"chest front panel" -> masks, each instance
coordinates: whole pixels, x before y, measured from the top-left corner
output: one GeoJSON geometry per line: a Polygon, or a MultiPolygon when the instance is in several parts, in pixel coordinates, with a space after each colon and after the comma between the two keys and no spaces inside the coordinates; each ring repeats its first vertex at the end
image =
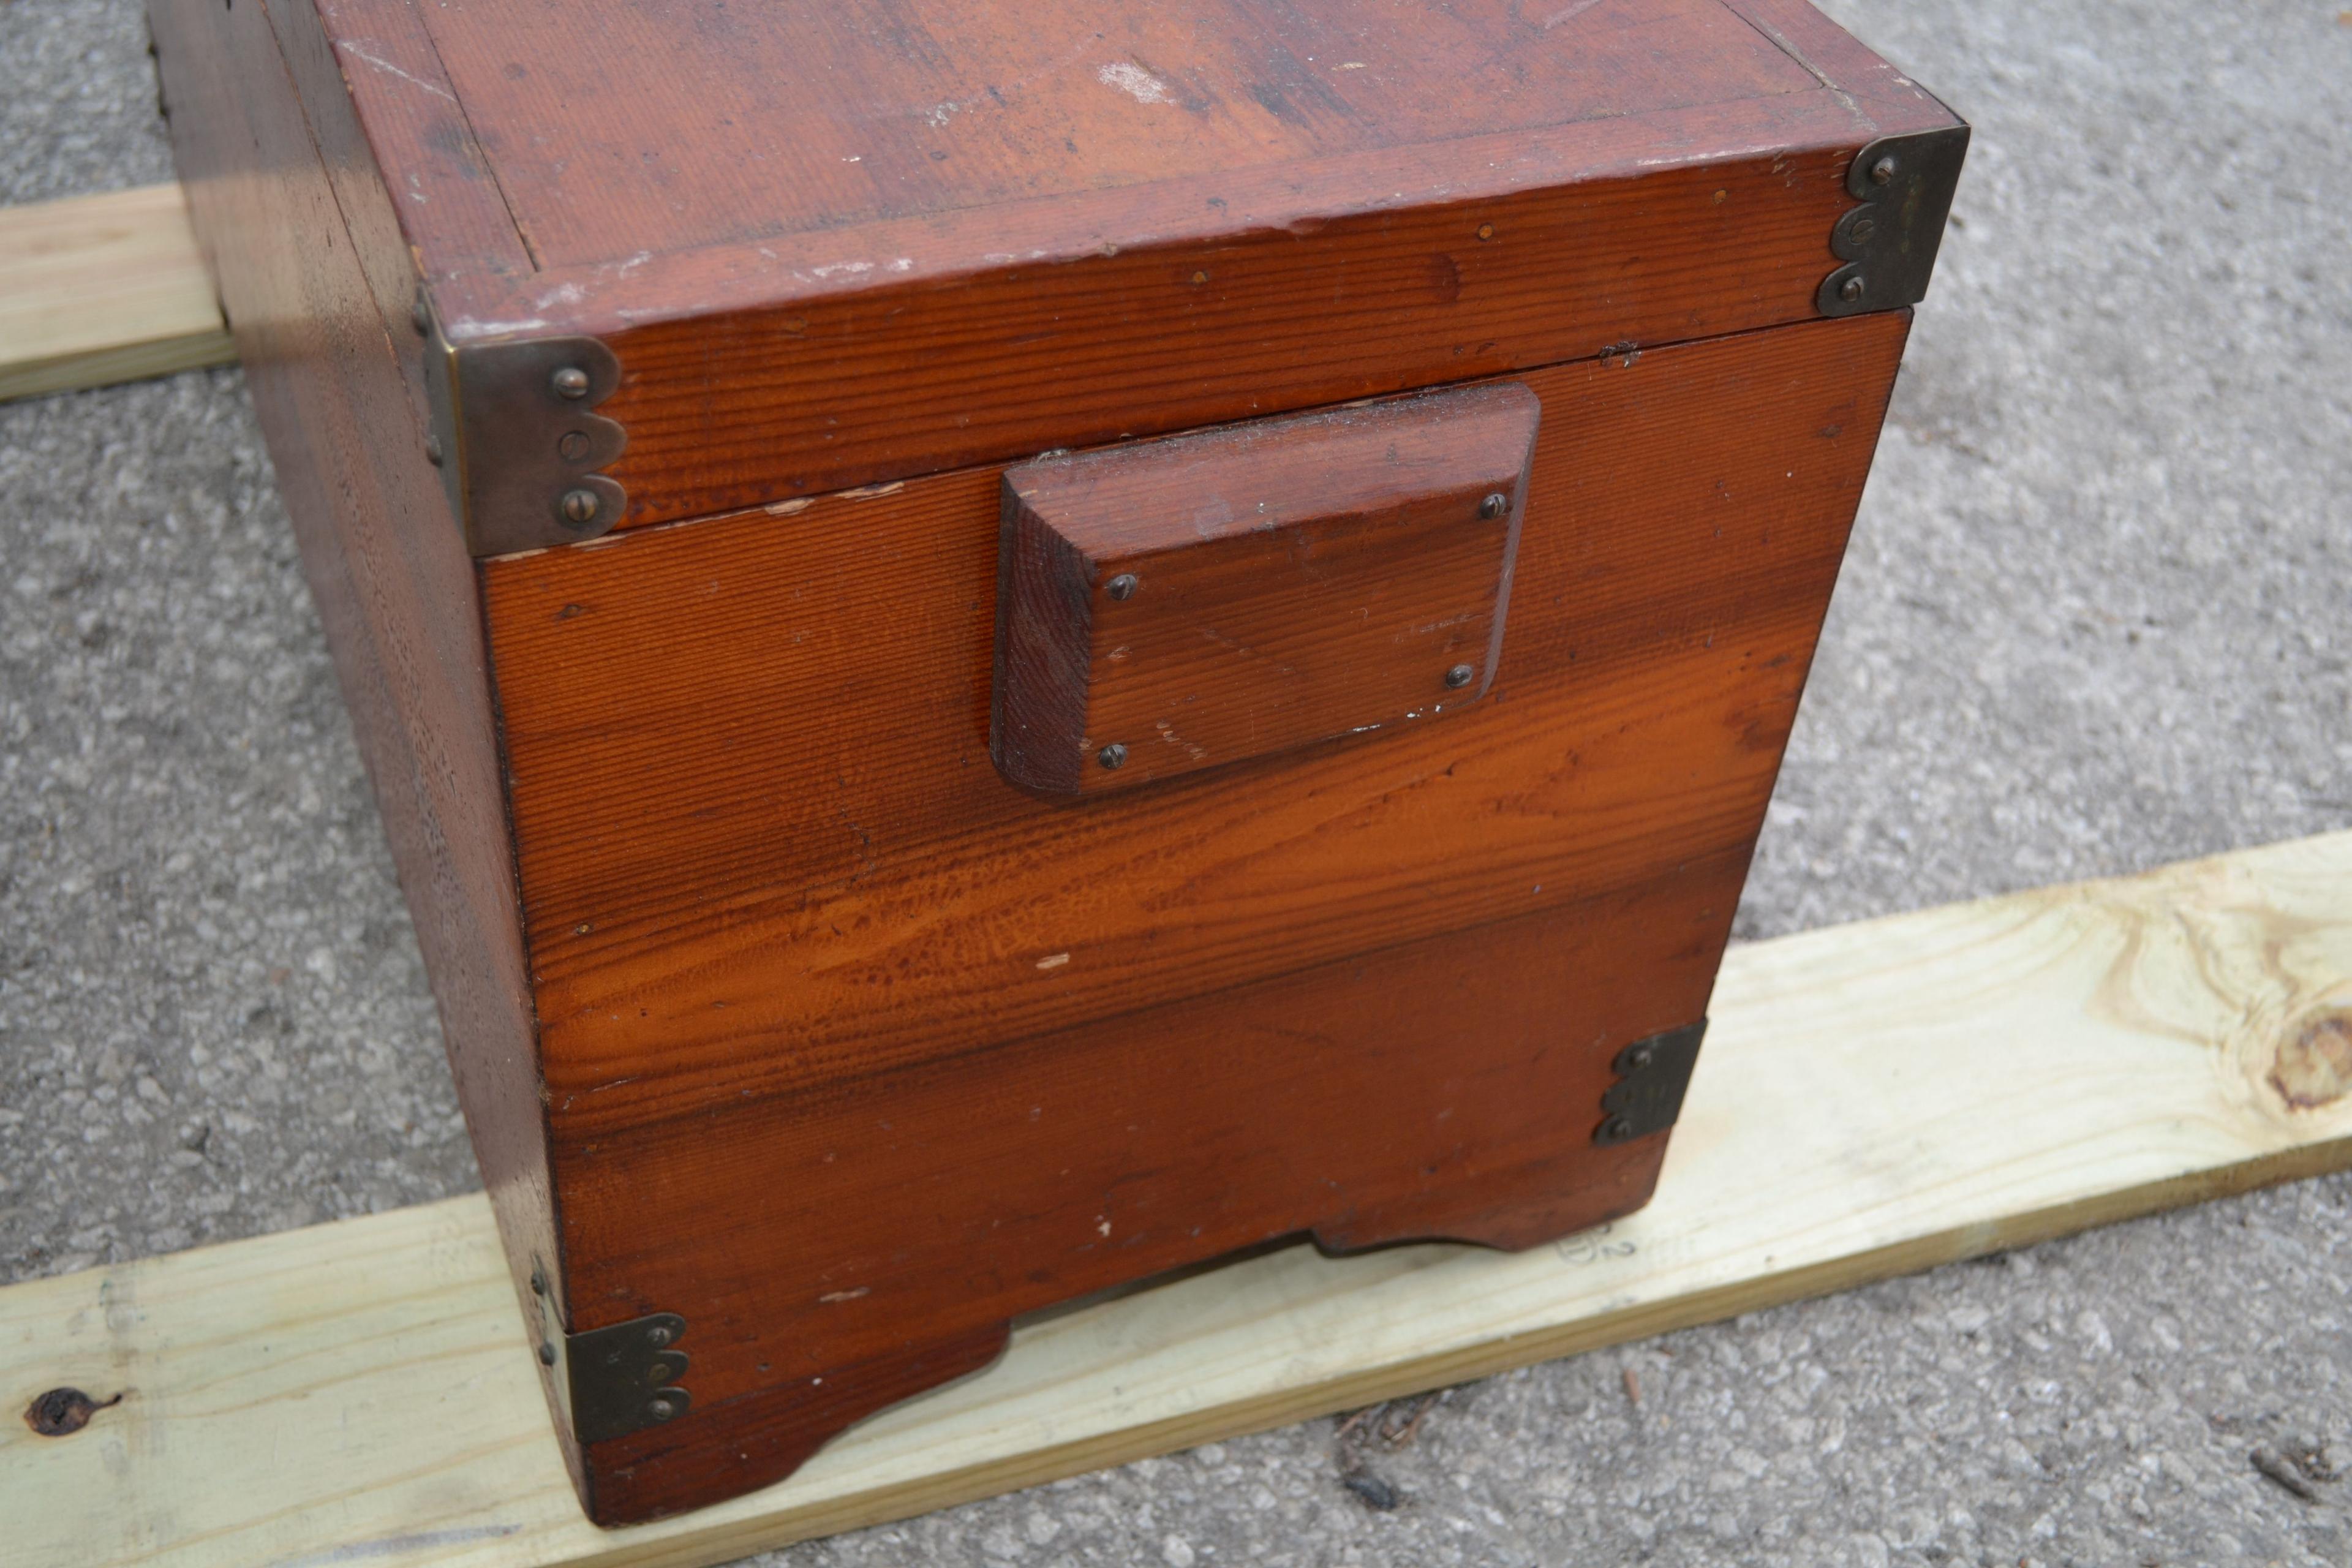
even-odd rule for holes
{"type": "Polygon", "coordinates": [[[1613,1060],[1628,1042],[1699,1016],[1792,719],[1908,325],[1892,312],[1561,365],[1517,379],[1541,404],[1505,633],[1487,694],[1466,710],[1100,795],[1052,797],[1008,783],[989,755],[1002,481],[984,468],[487,564],[484,583],[508,753],[574,1329],[671,1310],[694,1322],[696,1421],[737,1392],[732,1436],[774,1459],[842,1412],[778,1390],[776,1365],[896,1364],[919,1341],[929,1368],[987,1355],[1018,1312],[1303,1228],[1349,1245],[1428,1234],[1531,1238],[1633,1206],[1654,1176],[1659,1144],[1595,1145],[1613,1060]]]}
{"type": "Polygon", "coordinates": [[[1543,401],[1507,635],[1486,700],[1417,732],[1410,723],[1100,800],[1045,800],[1007,784],[988,755],[999,520],[998,473],[982,469],[489,564],[485,578],[531,949],[556,1124],[614,1125],[777,1094],[1204,993],[1635,883],[1699,846],[1743,842],[1761,810],[1864,474],[1907,318],[1892,313],[1559,366],[1522,379],[1543,401]]]}

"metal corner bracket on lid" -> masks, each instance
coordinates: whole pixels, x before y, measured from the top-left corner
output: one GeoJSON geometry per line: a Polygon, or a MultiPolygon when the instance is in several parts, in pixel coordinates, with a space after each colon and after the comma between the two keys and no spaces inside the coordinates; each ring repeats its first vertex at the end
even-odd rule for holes
{"type": "Polygon", "coordinates": [[[599,470],[619,458],[627,441],[619,423],[592,411],[617,389],[622,373],[617,356],[601,340],[582,335],[452,344],[444,333],[426,290],[419,285],[411,321],[425,342],[424,380],[432,425],[425,453],[438,471],[472,555],[485,557],[579,542],[606,533],[622,519],[628,500],[623,486],[599,470]]]}
{"type": "Polygon", "coordinates": [[[1933,131],[1880,138],[1863,148],[1849,166],[1845,183],[1848,193],[1863,204],[1843,213],[1831,232],[1831,251],[1842,263],[1819,287],[1815,304],[1823,316],[1838,317],[1904,308],[1925,297],[1970,136],[1969,126],[1958,124],[1933,131]]]}

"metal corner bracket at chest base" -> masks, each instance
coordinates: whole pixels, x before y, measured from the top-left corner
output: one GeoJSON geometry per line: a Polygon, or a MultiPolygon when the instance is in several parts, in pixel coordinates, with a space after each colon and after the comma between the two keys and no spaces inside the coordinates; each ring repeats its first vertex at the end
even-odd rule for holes
{"type": "Polygon", "coordinates": [[[1601,1099],[1603,1119],[1593,1133],[1593,1143],[1607,1147],[1667,1130],[1676,1122],[1706,1027],[1706,1018],[1693,1024],[1653,1035],[1628,1045],[1612,1059],[1612,1070],[1617,1077],[1601,1099]]]}
{"type": "Polygon", "coordinates": [[[660,1311],[602,1328],[569,1334],[561,1331],[544,1269],[535,1269],[530,1284],[540,1307],[540,1361],[555,1371],[568,1418],[580,1443],[595,1443],[675,1421],[691,1410],[691,1396],[681,1384],[690,1364],[688,1354],[676,1347],[688,1327],[683,1315],[660,1311]]]}
{"type": "Polygon", "coordinates": [[[628,501],[623,486],[600,470],[619,458],[627,442],[620,424],[593,411],[618,388],[622,372],[617,356],[599,339],[573,335],[452,345],[444,334],[423,289],[419,289],[411,321],[424,341],[424,382],[432,424],[425,456],[437,468],[471,554],[485,557],[576,543],[603,535],[620,521],[628,501]]]}

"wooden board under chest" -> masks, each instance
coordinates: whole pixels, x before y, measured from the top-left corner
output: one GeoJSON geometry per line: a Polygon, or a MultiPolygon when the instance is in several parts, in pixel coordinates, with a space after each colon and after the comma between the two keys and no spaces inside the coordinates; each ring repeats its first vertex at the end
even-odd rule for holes
{"type": "Polygon", "coordinates": [[[1947,110],[1795,0],[1601,0],[1545,16],[1496,0],[1410,14],[1358,1],[745,9],[708,1],[422,6],[410,0],[153,0],[173,131],[419,927],[461,1092],[585,1504],[608,1524],[702,1504],[780,1478],[849,1422],[985,1363],[1016,1316],[1291,1235],[1342,1249],[1432,1237],[1521,1247],[1631,1210],[1648,1197],[1967,137],[1947,110]]]}

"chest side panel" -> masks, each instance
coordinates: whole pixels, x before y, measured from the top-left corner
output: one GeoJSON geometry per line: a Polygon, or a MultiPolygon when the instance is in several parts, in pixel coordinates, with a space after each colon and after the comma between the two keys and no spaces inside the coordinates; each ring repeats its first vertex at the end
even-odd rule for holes
{"type": "Polygon", "coordinates": [[[1543,402],[1506,637],[1486,700],[1437,725],[1361,735],[1094,799],[1046,801],[1006,784],[988,756],[999,478],[989,469],[488,564],[485,576],[554,1123],[575,1133],[782,1095],[1644,884],[1696,854],[1747,844],[1760,818],[1874,444],[1907,318],[1864,317],[1552,369],[1522,378],[1543,402]]]}
{"type": "MultiPolygon", "coordinates": [[[[542,1308],[524,1289],[533,1271],[559,1256],[531,1005],[476,573],[416,445],[420,400],[391,348],[380,302],[398,259],[387,195],[363,149],[335,135],[350,129],[312,108],[302,0],[222,6],[208,0],[154,0],[149,16],[181,179],[237,342],[240,358],[427,968],[457,1088],[519,1289],[537,1330],[542,1308]]],[[[577,1471],[579,1451],[565,1434],[564,1458],[577,1471]]]]}

